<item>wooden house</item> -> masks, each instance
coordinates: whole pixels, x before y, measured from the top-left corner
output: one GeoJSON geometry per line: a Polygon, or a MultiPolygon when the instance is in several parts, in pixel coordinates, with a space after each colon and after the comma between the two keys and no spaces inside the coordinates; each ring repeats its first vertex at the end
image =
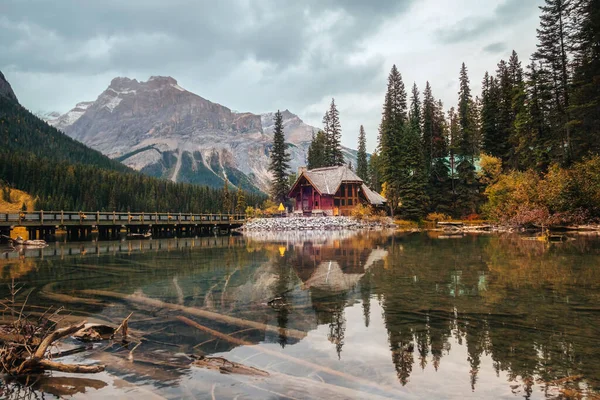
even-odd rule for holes
{"type": "Polygon", "coordinates": [[[337,166],[306,170],[301,170],[297,179],[291,189],[288,196],[295,201],[295,212],[307,215],[321,214],[330,215],[349,215],[358,204],[366,204],[378,207],[384,207],[386,199],[368,188],[361,178],[346,166],[337,166]]]}

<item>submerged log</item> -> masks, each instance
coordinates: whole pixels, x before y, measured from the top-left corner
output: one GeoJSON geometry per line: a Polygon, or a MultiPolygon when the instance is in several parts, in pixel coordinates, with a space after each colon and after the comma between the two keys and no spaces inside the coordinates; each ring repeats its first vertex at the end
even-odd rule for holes
{"type": "Polygon", "coordinates": [[[248,366],[235,362],[233,362],[221,357],[211,357],[201,356],[191,364],[195,366],[212,370],[216,370],[224,374],[235,374],[266,377],[270,375],[269,373],[254,367],[248,366]]]}
{"type": "Polygon", "coordinates": [[[108,340],[112,339],[117,330],[111,327],[106,325],[92,324],[93,325],[88,325],[73,334],[74,338],[83,342],[96,342],[108,340]]]}
{"type": "Polygon", "coordinates": [[[241,339],[235,338],[204,326],[183,316],[178,316],[177,319],[186,324],[220,339],[239,346],[251,346],[261,352],[293,363],[313,370],[318,371],[350,381],[375,390],[384,392],[396,396],[402,395],[393,389],[379,385],[373,381],[352,375],[321,365],[313,363],[309,361],[297,358],[284,353],[278,352],[262,346],[257,346],[253,343],[241,339]]]}
{"type": "Polygon", "coordinates": [[[104,305],[104,302],[94,299],[82,298],[71,296],[66,294],[58,293],[53,290],[56,285],[56,282],[46,284],[39,293],[42,296],[58,303],[67,304],[86,304],[96,306],[104,305]]]}
{"type": "Polygon", "coordinates": [[[138,295],[127,295],[108,291],[87,289],[80,292],[84,294],[123,300],[133,303],[158,308],[164,308],[181,312],[185,314],[207,319],[214,321],[231,325],[258,329],[284,335],[288,337],[300,340],[306,337],[306,332],[288,328],[283,330],[281,328],[263,323],[253,321],[217,313],[212,311],[165,302],[138,295]]]}

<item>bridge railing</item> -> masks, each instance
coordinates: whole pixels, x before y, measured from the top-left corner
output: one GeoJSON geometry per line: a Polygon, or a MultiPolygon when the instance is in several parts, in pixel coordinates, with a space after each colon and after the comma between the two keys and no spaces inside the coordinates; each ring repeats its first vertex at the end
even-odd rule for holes
{"type": "Polygon", "coordinates": [[[0,211],[0,224],[4,223],[17,224],[28,223],[26,224],[53,225],[70,225],[80,223],[92,223],[108,225],[112,224],[119,225],[134,225],[138,224],[142,225],[157,224],[207,224],[240,223],[245,221],[246,217],[244,214],[207,214],[185,213],[155,213],[133,212],[88,212],[54,211],[12,212],[4,212],[0,211]]]}

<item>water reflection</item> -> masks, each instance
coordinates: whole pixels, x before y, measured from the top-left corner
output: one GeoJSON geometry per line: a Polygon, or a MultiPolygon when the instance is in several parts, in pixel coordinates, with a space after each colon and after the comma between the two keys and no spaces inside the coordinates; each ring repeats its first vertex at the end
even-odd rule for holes
{"type": "MultiPolygon", "coordinates": [[[[436,235],[363,232],[280,232],[240,237],[104,244],[89,249],[54,247],[46,253],[2,260],[3,281],[17,278],[35,288],[29,297],[34,304],[47,304],[49,298],[69,308],[74,317],[84,316],[114,323],[134,309],[133,329],[143,332],[145,340],[133,365],[118,353],[100,352],[92,356],[108,364],[110,379],[121,379],[136,385],[149,385],[166,397],[203,396],[215,388],[198,386],[198,376],[229,388],[228,395],[261,395],[260,390],[286,390],[303,398],[300,381],[266,379],[253,388],[243,382],[232,390],[232,377],[219,377],[192,369],[184,362],[169,368],[150,362],[162,358],[173,364],[173,354],[217,354],[231,360],[297,378],[378,394],[356,383],[278,360],[256,349],[277,347],[284,354],[369,380],[407,396],[435,398],[561,397],[575,390],[600,389],[598,302],[600,298],[600,240],[586,237],[563,243],[546,243],[515,236],[467,236],[454,240],[440,240],[436,235]],[[276,329],[254,329],[195,317],[202,324],[256,346],[221,341],[172,319],[174,312],[134,305],[126,301],[84,295],[87,288],[143,297],[266,324],[276,329]]],[[[99,388],[96,393],[106,395],[109,389],[99,388]]],[[[109,385],[117,396],[123,393],[109,385]]]]}

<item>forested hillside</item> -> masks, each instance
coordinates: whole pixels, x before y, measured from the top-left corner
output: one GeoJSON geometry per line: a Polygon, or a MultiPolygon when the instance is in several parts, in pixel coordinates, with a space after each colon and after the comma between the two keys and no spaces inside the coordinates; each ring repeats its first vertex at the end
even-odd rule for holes
{"type": "MultiPolygon", "coordinates": [[[[17,103],[0,95],[0,179],[12,187],[30,193],[36,200],[36,208],[48,210],[122,211],[171,212],[233,212],[233,200],[223,201],[231,197],[227,191],[188,184],[179,184],[143,175],[70,138],[38,118],[17,103]]],[[[263,196],[249,193],[244,195],[246,203],[254,205],[263,202],[263,196]]]]}
{"type": "Polygon", "coordinates": [[[44,122],[17,103],[5,97],[0,97],[0,153],[6,153],[23,152],[49,160],[90,165],[105,169],[126,172],[131,172],[132,170],[120,163],[111,159],[73,139],[44,122]]]}

